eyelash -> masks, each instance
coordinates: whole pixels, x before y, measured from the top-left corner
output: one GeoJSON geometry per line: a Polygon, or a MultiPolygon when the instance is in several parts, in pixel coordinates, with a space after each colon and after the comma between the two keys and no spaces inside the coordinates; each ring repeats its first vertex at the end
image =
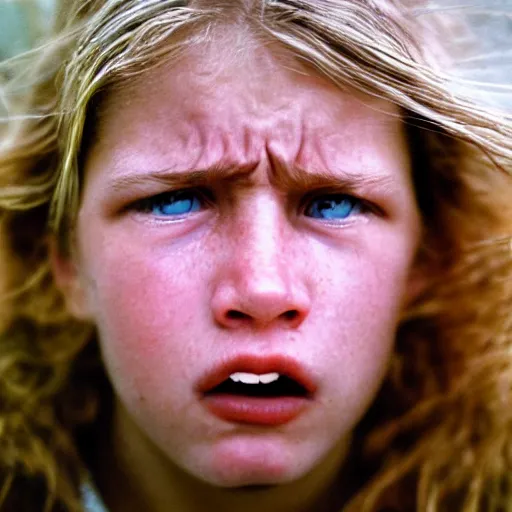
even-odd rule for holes
{"type": "MultiPolygon", "coordinates": [[[[129,208],[137,212],[147,214],[153,214],[161,218],[181,219],[192,213],[199,211],[213,202],[213,195],[210,190],[190,188],[161,193],[137,201],[129,208]],[[172,203],[172,213],[154,213],[155,206],[162,208],[172,203]],[[181,201],[181,210],[179,205],[181,201]]],[[[353,195],[345,193],[324,191],[308,195],[302,202],[300,209],[301,213],[310,218],[320,218],[313,216],[313,212],[319,213],[322,208],[314,207],[315,201],[324,201],[324,208],[333,207],[335,202],[338,206],[343,203],[346,215],[339,218],[325,215],[321,220],[333,222],[341,222],[355,214],[366,214],[375,209],[365,201],[353,195]]]]}

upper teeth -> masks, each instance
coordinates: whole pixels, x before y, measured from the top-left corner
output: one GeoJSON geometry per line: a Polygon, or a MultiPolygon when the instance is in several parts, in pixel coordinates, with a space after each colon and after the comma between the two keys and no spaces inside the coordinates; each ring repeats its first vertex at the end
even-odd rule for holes
{"type": "Polygon", "coordinates": [[[267,384],[276,381],[279,377],[279,373],[276,372],[259,375],[258,374],[239,372],[237,372],[230,375],[230,379],[236,382],[241,382],[247,384],[260,384],[258,383],[267,384]]]}

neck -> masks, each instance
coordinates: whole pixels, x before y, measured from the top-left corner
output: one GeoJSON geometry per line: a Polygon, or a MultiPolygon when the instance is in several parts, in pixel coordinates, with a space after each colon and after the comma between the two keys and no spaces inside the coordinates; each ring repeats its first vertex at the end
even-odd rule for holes
{"type": "Polygon", "coordinates": [[[252,486],[240,488],[219,488],[196,479],[171,463],[128,418],[128,414],[118,405],[114,411],[109,435],[100,441],[98,461],[96,465],[95,479],[110,512],[133,512],[143,510],[150,512],[166,512],[173,509],[182,512],[204,512],[213,510],[255,512],[337,512],[341,507],[343,496],[347,495],[340,469],[343,465],[349,444],[347,439],[312,471],[298,480],[290,483],[272,486],[252,486]]]}

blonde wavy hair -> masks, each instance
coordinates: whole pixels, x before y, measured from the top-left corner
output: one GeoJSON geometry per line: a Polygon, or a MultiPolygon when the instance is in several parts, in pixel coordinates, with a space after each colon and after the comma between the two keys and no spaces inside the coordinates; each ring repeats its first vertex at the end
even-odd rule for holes
{"type": "Polygon", "coordinates": [[[103,92],[163,61],[181,56],[188,47],[210,40],[217,26],[244,27],[261,39],[276,41],[341,87],[348,85],[389,100],[401,107],[409,138],[417,198],[423,221],[423,237],[416,264],[429,278],[426,288],[403,315],[389,372],[375,403],[356,430],[353,451],[354,472],[359,476],[356,491],[344,511],[371,512],[390,507],[398,511],[447,512],[512,511],[512,249],[510,234],[512,223],[512,119],[455,93],[443,68],[446,64],[432,28],[419,16],[415,0],[67,0],[60,10],[55,33],[47,44],[0,67],[9,76],[1,91],[8,110],[7,123],[0,126],[0,219],[3,240],[0,249],[0,279],[2,303],[0,309],[0,510],[81,511],[79,487],[85,467],[77,439],[93,425],[108,402],[108,389],[95,342],[94,326],[82,324],[69,316],[51,273],[48,239],[53,236],[66,251],[80,202],[81,162],[94,131],[95,114],[103,92]]]}

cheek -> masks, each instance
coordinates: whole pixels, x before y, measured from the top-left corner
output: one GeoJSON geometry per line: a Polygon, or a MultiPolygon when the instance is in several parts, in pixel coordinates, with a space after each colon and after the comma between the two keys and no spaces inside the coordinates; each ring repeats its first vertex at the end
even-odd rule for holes
{"type": "Polygon", "coordinates": [[[120,242],[110,244],[109,248],[91,258],[89,297],[98,327],[104,359],[115,386],[123,388],[122,394],[141,397],[148,393],[156,397],[166,389],[161,379],[166,378],[173,388],[179,390],[182,383],[190,379],[192,371],[190,361],[195,361],[200,356],[203,320],[209,313],[207,309],[209,291],[207,284],[206,268],[198,262],[199,253],[194,247],[173,251],[171,255],[145,249],[144,244],[137,246],[120,242]]]}
{"type": "Polygon", "coordinates": [[[323,367],[329,377],[326,381],[326,396],[339,396],[343,405],[332,411],[332,422],[343,423],[343,413],[350,409],[358,417],[362,416],[376,393],[384,377],[393,348],[410,266],[415,246],[401,239],[387,240],[385,244],[379,244],[376,235],[362,249],[347,251],[341,259],[339,253],[333,254],[324,253],[322,257],[326,269],[319,283],[317,307],[319,311],[312,339],[322,340],[324,347],[318,347],[324,358],[323,367]]]}

